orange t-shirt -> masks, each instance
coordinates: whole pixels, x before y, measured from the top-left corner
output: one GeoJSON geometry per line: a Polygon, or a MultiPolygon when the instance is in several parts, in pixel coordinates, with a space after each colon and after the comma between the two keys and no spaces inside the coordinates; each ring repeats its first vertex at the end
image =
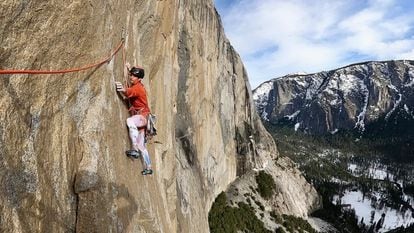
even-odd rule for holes
{"type": "Polygon", "coordinates": [[[150,110],[148,104],[146,92],[144,85],[143,85],[140,80],[139,82],[129,88],[126,89],[126,96],[130,101],[134,110],[138,111],[138,114],[146,116],[150,113],[150,110]]]}

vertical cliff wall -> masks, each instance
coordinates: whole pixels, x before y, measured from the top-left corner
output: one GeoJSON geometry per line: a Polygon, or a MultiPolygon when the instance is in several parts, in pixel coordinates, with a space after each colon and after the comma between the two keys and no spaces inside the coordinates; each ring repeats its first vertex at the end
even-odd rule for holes
{"type": "MultiPolygon", "coordinates": [[[[57,69],[83,66],[107,56],[125,35],[125,57],[130,63],[142,65],[146,71],[145,82],[152,111],[157,115],[158,136],[148,144],[155,172],[152,176],[141,177],[142,163],[127,158],[123,152],[130,147],[125,120],[128,116],[127,108],[115,92],[114,81],[123,81],[123,63],[120,51],[111,61],[97,68],[75,73],[47,75],[1,75],[0,80],[0,169],[0,232],[208,232],[208,212],[215,197],[239,176],[251,169],[255,157],[261,164],[277,155],[276,147],[254,112],[249,84],[241,61],[226,39],[218,16],[211,1],[192,0],[182,1],[115,1],[73,1],[53,0],[42,2],[5,0],[0,5],[0,45],[0,69],[57,69]],[[251,134],[255,140],[257,153],[244,149],[250,142],[251,134]]],[[[292,207],[288,210],[300,214],[308,211],[292,207]]],[[[303,177],[298,177],[300,183],[306,185],[303,177]]]]}

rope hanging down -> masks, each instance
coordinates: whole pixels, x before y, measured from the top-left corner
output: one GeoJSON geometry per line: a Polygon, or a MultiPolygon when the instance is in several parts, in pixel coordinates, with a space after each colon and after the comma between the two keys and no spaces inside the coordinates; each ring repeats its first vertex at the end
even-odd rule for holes
{"type": "Polygon", "coordinates": [[[83,66],[84,67],[66,69],[62,70],[1,70],[0,68],[0,75],[3,74],[58,74],[75,72],[84,70],[99,66],[111,60],[114,55],[116,55],[123,45],[125,43],[124,42],[123,38],[115,50],[109,56],[102,60],[96,63],[83,66]]]}

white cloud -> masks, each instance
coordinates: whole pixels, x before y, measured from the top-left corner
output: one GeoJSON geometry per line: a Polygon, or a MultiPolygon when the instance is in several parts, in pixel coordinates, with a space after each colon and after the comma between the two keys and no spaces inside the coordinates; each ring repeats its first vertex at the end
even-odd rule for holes
{"type": "Polygon", "coordinates": [[[272,78],[296,72],[306,72],[310,73],[337,68],[349,64],[364,61],[360,59],[378,60],[399,59],[414,59],[414,39],[413,32],[414,20],[410,11],[400,4],[405,1],[397,0],[370,0],[366,1],[354,0],[316,0],[312,1],[302,0],[263,0],[259,1],[241,0],[226,7],[226,12],[219,12],[222,16],[226,33],[232,44],[241,55],[253,87],[272,78]]]}

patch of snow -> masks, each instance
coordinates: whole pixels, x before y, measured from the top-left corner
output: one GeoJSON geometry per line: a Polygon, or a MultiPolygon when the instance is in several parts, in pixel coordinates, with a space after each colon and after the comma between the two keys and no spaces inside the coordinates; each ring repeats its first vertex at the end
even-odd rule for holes
{"type": "Polygon", "coordinates": [[[410,195],[408,195],[404,193],[403,196],[403,200],[407,202],[409,205],[413,206],[414,204],[414,197],[410,195]]]}
{"type": "MultiPolygon", "coordinates": [[[[293,99],[300,95],[301,94],[297,94],[293,92],[291,93],[290,94],[290,98],[293,99]]],[[[290,103],[288,104],[292,104],[294,103],[290,103]]]]}
{"type": "Polygon", "coordinates": [[[348,165],[348,169],[350,172],[354,174],[355,172],[356,174],[357,166],[356,164],[349,163],[348,165]]]}
{"type": "Polygon", "coordinates": [[[318,89],[321,84],[321,80],[316,77],[311,77],[310,76],[311,80],[309,80],[306,87],[305,98],[307,100],[311,100],[317,93],[318,95],[318,89]]]}
{"type": "Polygon", "coordinates": [[[398,94],[398,98],[394,104],[394,107],[386,114],[385,119],[388,120],[391,115],[397,108],[401,102],[402,98],[402,94],[398,94]]]}
{"type": "Polygon", "coordinates": [[[294,80],[299,86],[306,87],[307,85],[306,81],[303,79],[295,78],[294,80]]]}
{"type": "Polygon", "coordinates": [[[297,131],[299,129],[300,125],[300,123],[296,123],[294,127],[294,130],[297,131]]]}
{"type": "Polygon", "coordinates": [[[410,80],[406,85],[405,83],[404,87],[412,87],[414,84],[414,69],[410,69],[408,73],[410,78],[410,80]]]}
{"type": "Polygon", "coordinates": [[[294,114],[283,116],[289,120],[291,120],[297,116],[300,112],[300,110],[299,110],[294,113],[292,113],[294,114]]]}
{"type": "Polygon", "coordinates": [[[305,75],[309,74],[303,71],[301,72],[297,72],[289,74],[287,75],[305,75]]]}
{"type": "Polygon", "coordinates": [[[253,94],[253,99],[256,101],[261,101],[265,99],[267,100],[269,92],[273,89],[273,82],[267,82],[265,83],[264,83],[257,88],[255,90],[253,94]]]}
{"type": "Polygon", "coordinates": [[[312,91],[308,89],[307,91],[306,89],[306,95],[305,99],[307,100],[311,100],[313,96],[313,95],[312,91]]]}
{"type": "Polygon", "coordinates": [[[348,75],[340,74],[338,82],[338,86],[340,89],[344,94],[344,96],[350,95],[348,94],[352,92],[358,88],[356,88],[360,80],[359,79],[359,78],[353,75],[348,75]]]}
{"type": "Polygon", "coordinates": [[[387,171],[386,168],[385,168],[374,166],[375,167],[371,167],[368,169],[368,173],[369,177],[373,178],[374,179],[386,180],[388,178],[389,180],[393,180],[394,178],[394,176],[387,171]]]}
{"type": "Polygon", "coordinates": [[[407,105],[405,103],[404,105],[404,109],[409,115],[411,113],[407,105]]]}
{"type": "Polygon", "coordinates": [[[414,120],[414,115],[412,111],[410,111],[410,110],[406,104],[404,104],[404,109],[407,113],[408,115],[409,113],[410,117],[411,115],[414,120]]]}
{"type": "Polygon", "coordinates": [[[361,167],[356,164],[350,163],[348,165],[348,169],[354,176],[359,177],[362,175],[365,175],[372,179],[384,180],[388,180],[392,181],[395,179],[394,175],[390,172],[388,171],[388,167],[381,164],[382,163],[376,163],[369,166],[371,167],[365,168],[361,167]]]}
{"type": "Polygon", "coordinates": [[[332,176],[329,180],[330,182],[343,185],[350,184],[348,183],[350,182],[346,181],[333,177],[332,176]]]}
{"type": "Polygon", "coordinates": [[[266,121],[269,121],[268,114],[266,111],[263,111],[261,115],[261,118],[266,121]]]}
{"type": "Polygon", "coordinates": [[[397,92],[400,92],[398,90],[394,85],[390,84],[386,86],[390,87],[389,88],[397,92]]]}
{"type": "Polygon", "coordinates": [[[368,106],[369,92],[367,87],[361,80],[360,85],[360,89],[361,91],[364,96],[364,101],[363,105],[362,110],[357,117],[357,120],[354,128],[358,128],[363,131],[365,130],[365,126],[364,123],[367,107],[368,106]]]}
{"type": "Polygon", "coordinates": [[[338,89],[338,83],[336,78],[335,77],[331,79],[328,84],[325,90],[324,91],[328,94],[332,96],[336,96],[336,92],[338,89]]]}
{"type": "Polygon", "coordinates": [[[358,191],[347,191],[342,198],[335,196],[332,203],[349,204],[354,209],[356,214],[358,218],[359,223],[363,217],[363,222],[368,225],[370,225],[370,220],[373,212],[374,214],[374,222],[378,221],[381,215],[385,213],[385,219],[383,227],[380,231],[381,232],[394,229],[400,226],[407,226],[412,223],[414,223],[414,219],[410,210],[403,212],[391,208],[385,207],[379,209],[373,208],[371,200],[363,196],[362,192],[358,191]]]}
{"type": "Polygon", "coordinates": [[[338,98],[335,99],[330,101],[330,105],[336,106],[334,105],[340,105],[342,102],[342,100],[338,98]]]}
{"type": "Polygon", "coordinates": [[[253,99],[255,102],[260,115],[261,115],[261,118],[266,121],[269,121],[268,113],[265,110],[265,108],[268,104],[269,93],[273,88],[273,82],[271,81],[264,83],[254,90],[253,95],[253,99]]]}
{"type": "Polygon", "coordinates": [[[333,149],[322,149],[324,150],[320,153],[318,153],[318,157],[323,158],[329,156],[335,156],[339,157],[343,155],[342,154],[340,151],[333,149]]]}

